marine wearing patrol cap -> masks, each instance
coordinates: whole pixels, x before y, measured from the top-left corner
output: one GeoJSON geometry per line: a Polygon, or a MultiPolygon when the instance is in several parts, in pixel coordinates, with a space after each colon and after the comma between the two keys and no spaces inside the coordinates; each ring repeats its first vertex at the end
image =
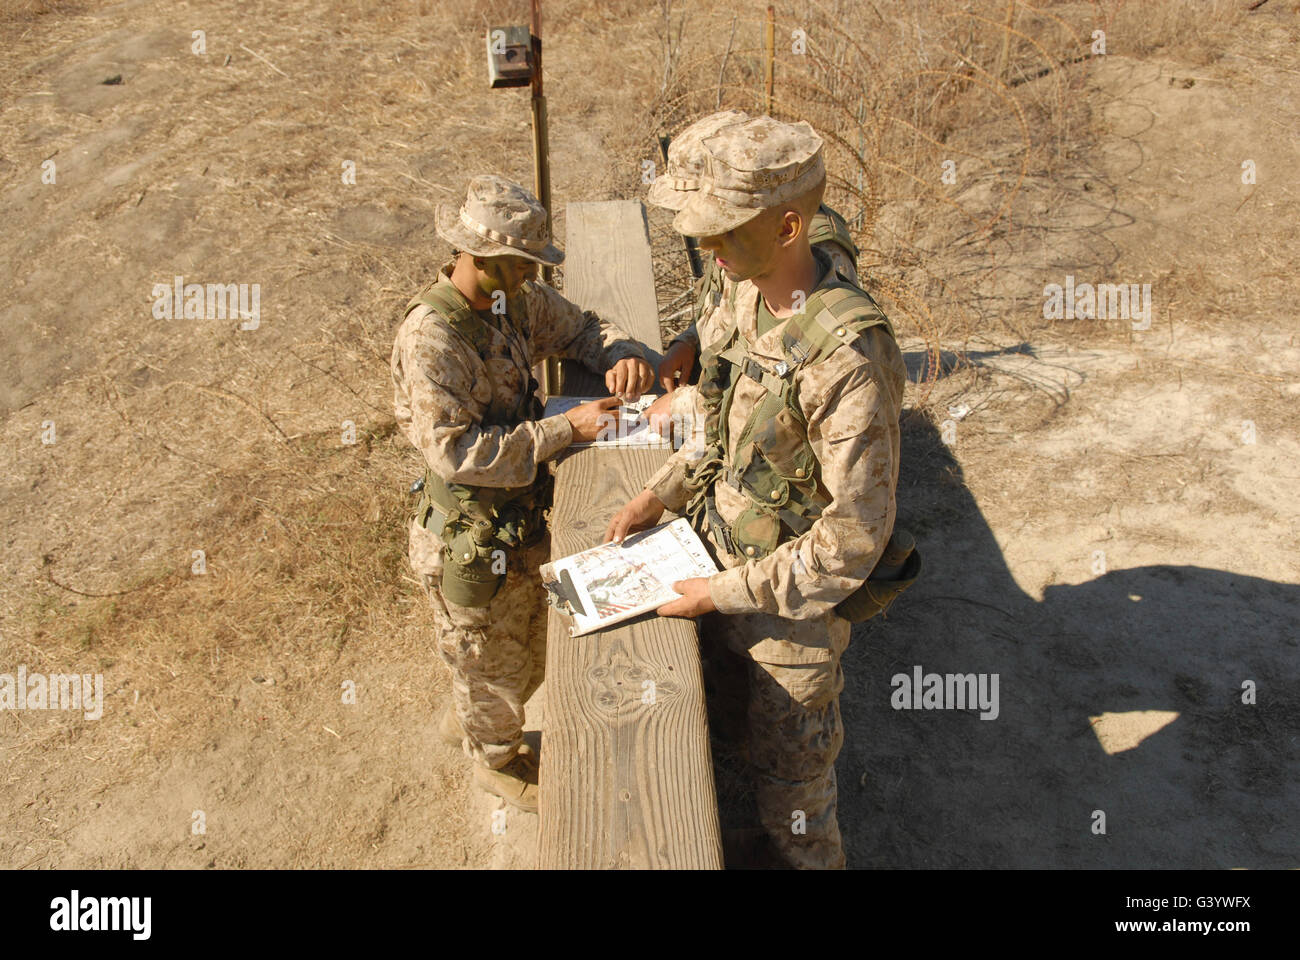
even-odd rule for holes
{"type": "Polygon", "coordinates": [[[766,115],[722,126],[717,131],[701,139],[703,166],[699,188],[690,195],[673,220],[673,229],[686,235],[699,237],[720,235],[743,225],[765,210],[801,197],[825,180],[826,173],[822,155],[823,142],[808,122],[783,123],[766,115]]]}
{"type": "Polygon", "coordinates": [[[887,317],[863,290],[838,278],[826,253],[810,246],[807,225],[825,181],[821,139],[810,125],[758,117],[726,125],[702,139],[700,183],[675,216],[674,229],[700,238],[728,264],[720,295],[700,317],[701,378],[693,399],[695,419],[704,421],[704,444],[678,450],[612,522],[606,536],[613,540],[658,521],[665,509],[688,516],[713,547],[723,571],[677,584],[681,598],[664,608],[670,614],[700,617],[701,643],[718,690],[726,678],[743,678],[745,738],[757,816],[777,861],[790,867],[837,868],[846,865],[837,818],[837,788],[834,765],[845,735],[837,699],[845,682],[840,658],[849,643],[850,622],[880,612],[903,587],[874,582],[893,532],[900,441],[898,423],[907,373],[887,317]],[[804,216],[804,230],[793,236],[789,219],[749,231],[746,226],[766,210],[788,205],[804,216]],[[811,289],[793,290],[805,277],[811,289]]]}

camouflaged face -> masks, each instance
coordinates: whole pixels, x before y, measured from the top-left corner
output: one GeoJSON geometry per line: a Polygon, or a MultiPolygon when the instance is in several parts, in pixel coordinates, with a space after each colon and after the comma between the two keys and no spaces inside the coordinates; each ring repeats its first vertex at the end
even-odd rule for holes
{"type": "Polygon", "coordinates": [[[736,228],[766,209],[789,201],[809,191],[825,177],[821,139],[807,122],[783,123],[765,115],[725,126],[701,141],[704,169],[699,190],[689,197],[673,221],[674,230],[689,236],[716,236],[736,228]]]}

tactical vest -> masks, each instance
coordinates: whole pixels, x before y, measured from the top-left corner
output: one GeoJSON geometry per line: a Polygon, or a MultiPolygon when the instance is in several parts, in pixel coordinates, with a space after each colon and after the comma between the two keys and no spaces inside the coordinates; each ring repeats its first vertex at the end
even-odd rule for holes
{"type": "MultiPolygon", "coordinates": [[[[503,488],[449,483],[429,469],[415,487],[420,493],[414,519],[444,541],[444,569],[441,590],[446,599],[461,606],[486,607],[504,580],[508,551],[537,542],[545,531],[544,511],[549,508],[553,478],[548,470],[539,467],[534,483],[525,487],[503,488]]],[[[407,304],[404,316],[422,304],[433,308],[433,315],[471,344],[485,361],[492,336],[484,320],[474,312],[448,277],[442,275],[407,304]]],[[[536,381],[530,377],[528,388],[513,410],[502,411],[490,406],[482,425],[512,428],[525,420],[538,419],[543,411],[535,395],[536,381]]],[[[508,302],[505,323],[513,322],[526,340],[528,336],[527,316],[522,295],[508,302]]]]}
{"type": "MultiPolygon", "coordinates": [[[[704,455],[688,471],[685,484],[695,494],[686,511],[698,528],[716,531],[724,549],[738,558],[761,559],[788,541],[807,532],[831,501],[820,484],[820,468],[807,434],[808,425],[797,399],[796,373],[823,361],[837,346],[853,343],[862,332],[880,325],[894,338],[893,327],[871,295],[849,283],[836,280],[817,288],[805,303],[804,311],[789,318],[782,339],[783,359],[770,370],[751,358],[735,321],[735,285],[731,295],[731,326],[705,356],[698,388],[706,411],[704,455]],[[747,418],[734,445],[736,458],[728,462],[730,405],[741,376],[761,384],[765,392],[747,418]],[[715,482],[726,482],[749,499],[749,506],[729,525],[717,513],[712,491],[715,482]]],[[[920,557],[914,550],[888,580],[867,578],[862,587],[835,607],[838,614],[856,623],[883,611],[920,573],[920,557]]]]}

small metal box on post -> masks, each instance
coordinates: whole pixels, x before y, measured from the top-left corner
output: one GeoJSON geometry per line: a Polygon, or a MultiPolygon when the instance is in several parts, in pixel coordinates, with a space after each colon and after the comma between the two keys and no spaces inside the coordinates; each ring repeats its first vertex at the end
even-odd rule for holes
{"type": "MultiPolygon", "coordinates": [[[[542,84],[540,0],[531,0],[531,26],[492,27],[486,32],[489,79],[491,89],[531,86],[531,112],[533,139],[535,193],[547,212],[548,230],[553,234],[546,105],[542,84]]],[[[554,360],[539,364],[535,374],[547,396],[553,395],[558,388],[558,366],[554,360]]],[[[542,270],[543,282],[552,283],[554,269],[545,265],[542,270]]]]}
{"type": "Polygon", "coordinates": [[[494,89],[502,88],[531,86],[534,70],[531,39],[529,29],[523,26],[491,27],[486,36],[490,87],[494,89]]]}

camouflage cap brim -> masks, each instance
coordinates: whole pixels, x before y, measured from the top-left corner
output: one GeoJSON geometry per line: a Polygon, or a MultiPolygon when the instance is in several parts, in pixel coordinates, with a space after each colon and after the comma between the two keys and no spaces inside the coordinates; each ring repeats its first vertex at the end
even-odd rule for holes
{"type": "Polygon", "coordinates": [[[679,188],[680,181],[676,178],[664,175],[655,178],[648,191],[646,199],[650,204],[673,211],[680,211],[692,195],[697,192],[697,187],[693,186],[689,189],[684,190],[679,188]]]}
{"type": "Polygon", "coordinates": [[[544,246],[531,248],[523,241],[481,226],[481,232],[473,230],[462,220],[460,207],[440,203],[435,210],[435,229],[438,235],[456,249],[473,255],[486,257],[513,256],[524,258],[545,266],[555,266],[563,263],[564,255],[553,243],[547,242],[544,246]]]}
{"type": "Polygon", "coordinates": [[[672,223],[673,229],[686,236],[697,237],[718,236],[745,224],[762,213],[762,207],[745,208],[734,206],[704,192],[694,191],[680,209],[672,223]]]}

